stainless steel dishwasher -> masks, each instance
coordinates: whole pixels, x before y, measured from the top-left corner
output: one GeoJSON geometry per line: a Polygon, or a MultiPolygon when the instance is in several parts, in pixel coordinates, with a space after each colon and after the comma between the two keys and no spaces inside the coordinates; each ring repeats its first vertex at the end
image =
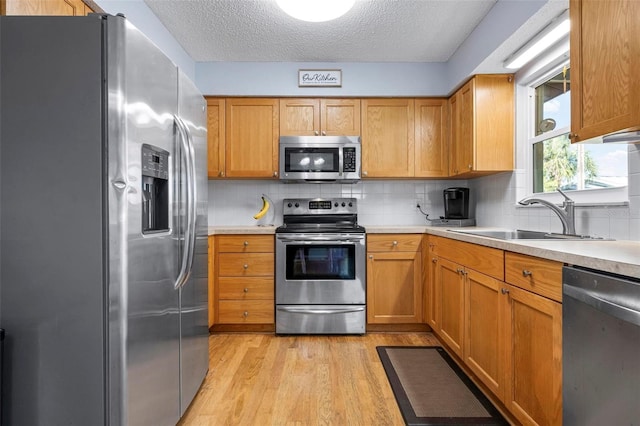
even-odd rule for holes
{"type": "Polygon", "coordinates": [[[564,426],[613,425],[640,425],[640,280],[636,278],[614,275],[579,267],[563,267],[563,422],[564,426]]]}

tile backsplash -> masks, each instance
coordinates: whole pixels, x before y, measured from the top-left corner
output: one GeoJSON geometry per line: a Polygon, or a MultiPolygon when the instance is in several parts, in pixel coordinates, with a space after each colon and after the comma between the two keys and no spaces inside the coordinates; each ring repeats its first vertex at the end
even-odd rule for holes
{"type": "MultiPolygon", "coordinates": [[[[546,208],[523,208],[516,205],[518,182],[522,182],[523,170],[468,180],[367,180],[354,184],[284,184],[277,181],[251,180],[209,180],[209,226],[238,225],[247,226],[271,223],[279,226],[282,221],[282,200],[286,198],[349,197],[358,199],[359,223],[365,226],[370,225],[427,225],[425,218],[415,206],[418,201],[425,212],[429,213],[429,218],[437,218],[444,214],[442,190],[450,187],[467,186],[471,189],[471,209],[475,208],[475,217],[478,226],[486,226],[559,232],[563,229],[556,215],[546,208]],[[273,211],[257,222],[252,216],[262,207],[261,194],[266,194],[275,204],[273,211]]],[[[640,145],[631,145],[629,149],[629,205],[619,206],[576,207],[576,229],[578,233],[594,235],[621,240],[640,240],[640,145]]]]}

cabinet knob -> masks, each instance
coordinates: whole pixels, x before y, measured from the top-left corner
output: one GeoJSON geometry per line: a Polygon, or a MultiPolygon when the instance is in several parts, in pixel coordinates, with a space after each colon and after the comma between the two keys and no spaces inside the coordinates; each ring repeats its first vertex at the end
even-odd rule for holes
{"type": "Polygon", "coordinates": [[[469,171],[470,170],[474,167],[470,164],[468,166],[469,171]]]}
{"type": "Polygon", "coordinates": [[[456,269],[457,273],[461,274],[465,271],[461,268],[458,268],[456,269]]]}
{"type": "Polygon", "coordinates": [[[363,170],[362,175],[366,177],[367,175],[368,177],[368,172],[366,171],[364,171],[363,170]]]}
{"type": "Polygon", "coordinates": [[[276,171],[273,172],[273,177],[278,177],[278,172],[276,171]]]}
{"type": "Polygon", "coordinates": [[[248,269],[249,265],[248,264],[244,264],[243,267],[245,270],[248,269]]]}
{"type": "Polygon", "coordinates": [[[504,294],[509,294],[509,290],[505,288],[501,288],[501,293],[504,294]]]}
{"type": "Polygon", "coordinates": [[[523,276],[526,277],[532,276],[532,272],[528,270],[523,270],[522,273],[523,276]]]}
{"type": "Polygon", "coordinates": [[[397,246],[398,245],[398,241],[395,240],[392,242],[393,246],[397,246]]]}
{"type": "Polygon", "coordinates": [[[319,133],[316,129],[316,131],[314,131],[314,135],[317,136],[319,135],[319,133]]]}
{"type": "Polygon", "coordinates": [[[224,177],[224,171],[220,171],[218,175],[220,176],[218,177],[224,177]]]}
{"type": "Polygon", "coordinates": [[[247,288],[245,288],[243,289],[244,293],[248,293],[249,289],[247,288]]]}
{"type": "Polygon", "coordinates": [[[437,258],[432,258],[432,262],[435,263],[437,263],[437,258]]]}
{"type": "Polygon", "coordinates": [[[326,136],[326,131],[322,131],[322,136],[326,136]]]}
{"type": "Polygon", "coordinates": [[[245,247],[249,245],[249,242],[248,241],[244,241],[243,244],[245,247]]]}
{"type": "Polygon", "coordinates": [[[248,317],[249,313],[248,311],[244,311],[243,315],[246,319],[248,317]]]}
{"type": "Polygon", "coordinates": [[[575,141],[577,141],[579,139],[579,135],[576,133],[570,133],[569,136],[569,138],[575,141]]]}
{"type": "Polygon", "coordinates": [[[369,255],[369,259],[373,260],[374,256],[373,255],[369,255]]]}

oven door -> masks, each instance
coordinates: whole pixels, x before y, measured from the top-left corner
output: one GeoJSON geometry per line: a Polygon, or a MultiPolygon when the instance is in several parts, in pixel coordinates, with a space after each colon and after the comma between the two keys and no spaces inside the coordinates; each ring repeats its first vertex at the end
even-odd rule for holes
{"type": "Polygon", "coordinates": [[[365,264],[365,234],[313,234],[276,234],[276,304],[365,304],[366,299],[365,264]]]}

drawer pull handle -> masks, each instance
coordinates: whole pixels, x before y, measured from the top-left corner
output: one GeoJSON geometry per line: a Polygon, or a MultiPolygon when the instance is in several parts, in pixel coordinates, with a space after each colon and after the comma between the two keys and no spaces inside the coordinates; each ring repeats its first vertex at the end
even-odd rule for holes
{"type": "Polygon", "coordinates": [[[437,263],[437,258],[433,258],[432,261],[433,263],[437,263]]]}
{"type": "Polygon", "coordinates": [[[394,245],[392,246],[397,246],[398,245],[398,241],[396,241],[394,240],[392,244],[394,245]]]}
{"type": "Polygon", "coordinates": [[[243,315],[245,318],[248,317],[249,313],[248,311],[244,311],[243,315]]]}
{"type": "Polygon", "coordinates": [[[505,288],[501,288],[501,293],[504,294],[509,294],[509,290],[505,288]]]}
{"type": "Polygon", "coordinates": [[[526,277],[532,276],[532,272],[528,270],[523,270],[522,273],[523,276],[526,277]]]}
{"type": "Polygon", "coordinates": [[[249,289],[247,288],[245,288],[243,289],[244,293],[248,293],[249,289]]]}
{"type": "Polygon", "coordinates": [[[249,242],[248,241],[244,241],[243,245],[245,246],[245,247],[249,245],[249,242]]]}
{"type": "Polygon", "coordinates": [[[374,256],[373,255],[369,255],[369,259],[373,260],[374,256]]]}
{"type": "Polygon", "coordinates": [[[245,270],[248,269],[249,265],[248,264],[244,264],[243,267],[245,270]]]}

